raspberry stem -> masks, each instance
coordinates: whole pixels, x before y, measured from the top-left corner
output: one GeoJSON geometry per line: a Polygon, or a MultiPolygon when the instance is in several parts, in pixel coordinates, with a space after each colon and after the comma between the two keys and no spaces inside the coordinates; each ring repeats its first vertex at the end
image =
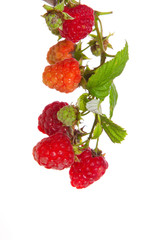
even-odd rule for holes
{"type": "Polygon", "coordinates": [[[114,55],[112,55],[105,53],[106,57],[111,57],[111,58],[116,56],[114,55]]]}
{"type": "Polygon", "coordinates": [[[112,11],[108,12],[104,12],[94,11],[97,16],[104,15],[112,14],[113,12],[112,11]]]}
{"type": "MultiPolygon", "coordinates": [[[[88,135],[89,135],[87,139],[84,141],[78,144],[75,145],[79,146],[83,146],[78,148],[80,149],[83,149],[89,147],[89,144],[93,134],[94,129],[96,125],[99,120],[97,119],[99,119],[99,115],[97,114],[95,114],[95,118],[91,129],[90,133],[87,133],[81,137],[88,135]]],[[[97,140],[96,146],[97,152],[98,150],[98,141],[100,140],[97,140]]],[[[89,113],[88,111],[87,114],[89,113]]]]}
{"type": "Polygon", "coordinates": [[[103,44],[102,35],[100,34],[102,34],[99,29],[98,24],[98,18],[96,15],[95,20],[95,27],[97,34],[99,45],[102,53],[103,52],[104,52],[103,44]]]}
{"type": "Polygon", "coordinates": [[[102,23],[99,17],[97,17],[97,19],[100,25],[100,30],[102,41],[103,39],[103,30],[102,23]]]}
{"type": "Polygon", "coordinates": [[[92,137],[92,133],[93,135],[94,128],[97,123],[98,119],[98,114],[95,114],[95,116],[94,123],[93,123],[91,131],[88,138],[88,140],[89,142],[92,137]]]}
{"type": "Polygon", "coordinates": [[[104,64],[106,59],[106,54],[103,46],[103,42],[102,29],[102,25],[100,19],[95,15],[96,16],[95,19],[95,27],[97,34],[97,36],[101,52],[101,55],[100,66],[104,64]],[[99,21],[101,29],[102,30],[99,30],[98,23],[99,21]]]}
{"type": "Polygon", "coordinates": [[[99,138],[98,136],[96,143],[95,152],[98,153],[98,148],[99,138]]]}
{"type": "Polygon", "coordinates": [[[87,112],[81,113],[81,116],[84,116],[90,113],[88,110],[87,112]]]}
{"type": "Polygon", "coordinates": [[[81,53],[88,49],[90,46],[91,45],[88,46],[80,51],[81,53]]]}

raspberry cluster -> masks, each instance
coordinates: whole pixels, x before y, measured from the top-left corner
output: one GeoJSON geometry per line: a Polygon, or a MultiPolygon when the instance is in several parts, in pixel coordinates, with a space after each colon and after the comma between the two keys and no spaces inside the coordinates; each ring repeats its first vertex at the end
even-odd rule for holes
{"type": "Polygon", "coordinates": [[[105,172],[108,167],[108,163],[106,161],[103,156],[96,156],[94,151],[88,148],[83,149],[81,154],[77,153],[74,148],[73,138],[74,126],[77,119],[77,110],[73,106],[69,106],[66,102],[60,102],[56,101],[46,106],[38,118],[38,129],[43,133],[48,135],[48,137],[44,138],[39,142],[36,145],[33,149],[33,158],[37,161],[39,165],[46,167],[44,168],[62,170],[66,168],[70,167],[70,171],[69,173],[71,181],[71,185],[77,188],[84,188],[88,186],[99,179],[105,172]],[[62,124],[62,121],[66,123],[66,125],[62,124]],[[68,116],[66,119],[66,115],[68,116]]]}
{"type": "Polygon", "coordinates": [[[46,58],[48,64],[44,69],[42,76],[42,80],[45,85],[50,88],[65,94],[71,93],[79,87],[85,88],[85,92],[80,96],[75,104],[69,104],[66,102],[55,101],[45,106],[38,118],[38,130],[47,136],[35,145],[33,149],[33,157],[38,164],[48,169],[62,170],[66,168],[70,168],[69,173],[71,185],[79,189],[85,188],[92,184],[103,176],[108,166],[105,155],[98,145],[101,134],[105,132],[113,143],[119,143],[124,139],[127,133],[124,129],[116,124],[111,120],[118,96],[116,88],[113,82],[114,78],[121,74],[128,59],[128,47],[127,42],[124,49],[115,55],[108,54],[106,51],[113,46],[109,42],[109,37],[114,34],[103,36],[102,24],[100,19],[100,15],[106,15],[113,12],[99,12],[74,0],[64,0],[56,1],[44,0],[51,5],[43,5],[44,9],[47,11],[43,16],[50,31],[56,36],[58,36],[58,42],[49,48],[46,58]],[[90,59],[83,53],[89,47],[93,55],[100,58],[100,65],[92,69],[89,68],[88,64],[84,65],[84,61],[90,59]],[[110,99],[110,118],[102,113],[101,103],[108,95],[110,99]],[[94,115],[94,122],[89,133],[85,131],[85,124],[83,124],[84,118],[90,113],[94,115]],[[91,37],[91,40],[87,43],[87,47],[82,47],[82,40],[86,37],[91,37]],[[90,148],[90,143],[92,140],[97,142],[95,148],[90,148]],[[113,59],[110,61],[106,61],[108,57],[113,59]]]}

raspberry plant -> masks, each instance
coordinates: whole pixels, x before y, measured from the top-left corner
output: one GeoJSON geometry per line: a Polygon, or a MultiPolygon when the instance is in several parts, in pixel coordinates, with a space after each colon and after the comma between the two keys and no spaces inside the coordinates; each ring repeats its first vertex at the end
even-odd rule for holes
{"type": "Polygon", "coordinates": [[[47,168],[57,169],[61,170],[67,167],[71,167],[69,173],[72,186],[78,188],[85,188],[102,177],[108,167],[104,152],[99,145],[99,139],[104,131],[113,143],[121,143],[125,138],[127,134],[126,130],[112,121],[113,112],[117,103],[118,95],[114,81],[123,71],[128,60],[128,46],[127,42],[122,50],[113,55],[107,53],[108,48],[112,48],[110,37],[114,34],[103,35],[103,27],[99,16],[111,14],[113,12],[100,12],[93,9],[74,0],[45,0],[47,4],[43,6],[46,12],[43,16],[50,31],[54,35],[58,38],[54,46],[51,46],[47,54],[47,60],[49,65],[45,67],[43,74],[43,83],[47,86],[65,94],[75,91],[77,87],[83,87],[84,93],[76,99],[75,105],[56,101],[47,105],[41,114],[38,119],[38,129],[49,136],[41,140],[33,149],[33,158],[40,164],[47,168]],[[100,64],[92,69],[84,61],[89,59],[84,52],[89,47],[94,58],[99,56],[100,60],[100,64]],[[95,117],[90,132],[85,132],[85,117],[91,113],[95,117]],[[109,117],[102,112],[101,103],[109,97],[109,117]],[[84,48],[83,44],[82,40],[89,35],[90,40],[84,48]],[[95,148],[91,150],[90,143],[91,140],[95,140],[95,148]]]}

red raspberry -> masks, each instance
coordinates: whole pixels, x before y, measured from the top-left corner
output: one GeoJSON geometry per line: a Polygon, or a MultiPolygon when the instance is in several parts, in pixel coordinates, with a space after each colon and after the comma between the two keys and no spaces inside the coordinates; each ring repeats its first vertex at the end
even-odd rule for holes
{"type": "Polygon", "coordinates": [[[79,155],[77,155],[78,158],[80,162],[74,162],[74,163],[71,167],[69,172],[72,186],[77,188],[78,189],[85,188],[96,181],[100,179],[100,178],[105,172],[108,167],[108,164],[106,160],[101,156],[93,157],[90,149],[88,149],[84,151],[79,155]]]}
{"type": "Polygon", "coordinates": [[[33,148],[33,156],[34,158],[38,163],[46,168],[51,169],[49,168],[61,170],[65,168],[69,167],[73,164],[74,160],[74,153],[73,148],[69,139],[65,134],[59,132],[54,135],[51,136],[43,139],[33,148]]]}
{"type": "Polygon", "coordinates": [[[92,30],[92,28],[94,24],[94,10],[89,7],[85,5],[81,5],[81,4],[72,8],[66,7],[64,8],[64,12],[68,13],[68,14],[74,18],[73,20],[65,20],[63,24],[63,30],[58,29],[61,35],[61,36],[75,43],[86,37],[92,30]]]}
{"type": "Polygon", "coordinates": [[[47,54],[47,60],[49,64],[54,64],[63,60],[67,59],[72,58],[72,56],[71,52],[74,51],[74,47],[75,47],[73,43],[73,42],[66,40],[65,40],[58,42],[58,43],[50,48],[47,54]]]}
{"type": "Polygon", "coordinates": [[[57,101],[47,105],[44,109],[41,115],[39,116],[38,121],[38,129],[42,132],[50,136],[58,132],[70,133],[70,128],[66,126],[63,126],[63,123],[58,120],[57,117],[57,112],[63,107],[68,105],[68,103],[64,102],[59,102],[57,101]]]}
{"type": "Polygon", "coordinates": [[[63,92],[68,93],[73,91],[77,88],[79,84],[81,79],[81,75],[79,67],[79,62],[73,58],[69,58],[71,59],[66,59],[53,65],[47,66],[44,71],[43,76],[43,83],[49,87],[49,88],[53,88],[61,92],[63,92]]]}

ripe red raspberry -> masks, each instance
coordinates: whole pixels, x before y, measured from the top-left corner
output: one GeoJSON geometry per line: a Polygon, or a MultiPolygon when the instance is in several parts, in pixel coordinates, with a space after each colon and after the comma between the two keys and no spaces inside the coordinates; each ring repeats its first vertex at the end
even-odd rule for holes
{"type": "Polygon", "coordinates": [[[73,58],[69,58],[71,59],[66,59],[53,65],[47,66],[44,71],[43,74],[43,83],[49,87],[49,88],[53,88],[61,92],[63,92],[68,93],[73,91],[77,88],[79,84],[81,79],[81,75],[79,67],[79,62],[73,58]]]}
{"type": "Polygon", "coordinates": [[[42,132],[50,136],[58,132],[70,133],[70,128],[66,126],[63,126],[63,123],[58,120],[57,116],[57,112],[63,107],[68,105],[69,104],[65,102],[61,102],[57,101],[47,105],[44,109],[41,115],[39,116],[38,121],[38,129],[42,132]]]}
{"type": "Polygon", "coordinates": [[[49,64],[54,64],[63,60],[67,59],[72,58],[72,56],[71,52],[74,51],[74,47],[75,47],[73,42],[66,40],[65,40],[58,42],[58,43],[50,48],[47,54],[47,60],[49,64]]]}
{"type": "Polygon", "coordinates": [[[100,179],[100,178],[105,172],[108,167],[108,164],[106,160],[101,156],[93,157],[90,149],[87,149],[77,156],[79,160],[79,162],[74,162],[74,163],[71,167],[69,172],[72,186],[77,188],[78,189],[85,188],[96,181],[100,179]]]}
{"type": "Polygon", "coordinates": [[[74,160],[74,153],[73,148],[69,139],[65,134],[61,133],[56,133],[56,134],[46,138],[42,139],[33,149],[33,156],[34,158],[38,163],[46,168],[51,169],[49,168],[61,170],[65,168],[69,167],[73,164],[74,160]]]}
{"type": "Polygon", "coordinates": [[[81,4],[72,8],[66,7],[64,8],[64,12],[68,13],[68,14],[75,19],[71,20],[65,20],[63,23],[63,30],[58,29],[61,35],[61,36],[75,43],[86,37],[92,30],[92,28],[94,24],[94,10],[89,7],[85,5],[81,5],[81,4]]]}

